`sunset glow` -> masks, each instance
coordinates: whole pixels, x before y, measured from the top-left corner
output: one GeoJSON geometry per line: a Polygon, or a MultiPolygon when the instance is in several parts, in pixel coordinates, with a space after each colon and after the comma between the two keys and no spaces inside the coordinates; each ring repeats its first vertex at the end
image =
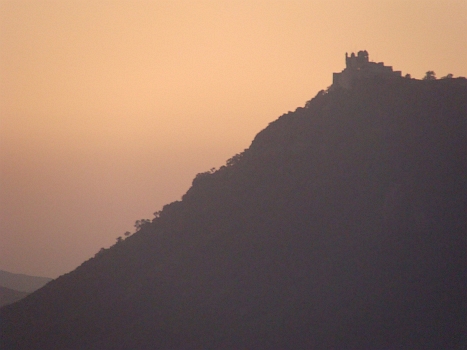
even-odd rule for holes
{"type": "Polygon", "coordinates": [[[371,60],[384,63],[419,80],[430,69],[438,75],[467,76],[467,2],[462,0],[306,1],[295,0],[250,1],[18,1],[0,0],[0,269],[25,274],[56,277],[73,269],[104,247],[110,246],[126,231],[134,231],[133,224],[137,219],[149,218],[165,204],[180,199],[196,174],[224,164],[227,159],[248,147],[257,133],[282,114],[301,106],[332,83],[332,73],[341,71],[345,65],[345,52],[368,50],[371,60]]]}

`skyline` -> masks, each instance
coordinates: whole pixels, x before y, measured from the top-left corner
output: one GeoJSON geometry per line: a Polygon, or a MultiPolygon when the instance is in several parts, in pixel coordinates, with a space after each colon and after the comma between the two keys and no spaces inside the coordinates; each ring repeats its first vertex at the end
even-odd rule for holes
{"type": "Polygon", "coordinates": [[[340,72],[345,66],[345,53],[368,50],[371,61],[381,62],[420,80],[428,70],[434,70],[438,78],[450,73],[456,76],[467,76],[467,4],[463,1],[352,1],[253,1],[223,2],[207,1],[73,2],[0,1],[0,268],[7,271],[54,278],[75,268],[103,248],[111,245],[126,231],[134,232],[134,221],[149,218],[164,205],[181,198],[196,174],[224,164],[226,160],[248,147],[256,134],[281,115],[302,106],[319,92],[332,84],[332,72],[340,72]]]}

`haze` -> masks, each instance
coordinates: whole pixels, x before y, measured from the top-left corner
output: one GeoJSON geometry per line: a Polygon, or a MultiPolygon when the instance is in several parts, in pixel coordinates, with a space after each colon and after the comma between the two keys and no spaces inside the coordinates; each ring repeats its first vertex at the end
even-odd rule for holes
{"type": "Polygon", "coordinates": [[[108,247],[127,230],[132,232],[135,219],[149,218],[165,204],[181,198],[196,174],[224,164],[227,159],[247,148],[257,133],[282,114],[301,106],[332,82],[332,73],[343,70],[345,52],[368,50],[372,61],[381,61],[420,79],[427,70],[434,70],[438,77],[451,73],[455,76],[467,76],[467,1],[457,1],[348,1],[46,1],[10,1],[0,0],[0,269],[18,273],[54,277],[72,270],[103,247],[108,247]]]}

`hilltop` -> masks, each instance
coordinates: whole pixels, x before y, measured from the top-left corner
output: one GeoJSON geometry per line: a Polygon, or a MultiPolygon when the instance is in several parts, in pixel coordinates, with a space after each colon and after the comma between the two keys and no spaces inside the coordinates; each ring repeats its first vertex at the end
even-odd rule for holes
{"type": "Polygon", "coordinates": [[[195,176],[191,187],[181,200],[167,205],[150,220],[140,222],[137,232],[18,302],[0,309],[0,347],[4,349],[301,349],[309,348],[368,349],[425,349],[460,348],[466,343],[467,285],[467,216],[467,81],[463,78],[423,81],[399,77],[388,79],[373,76],[353,81],[351,88],[341,87],[321,91],[303,107],[283,115],[260,132],[245,151],[229,159],[224,167],[195,176]]]}

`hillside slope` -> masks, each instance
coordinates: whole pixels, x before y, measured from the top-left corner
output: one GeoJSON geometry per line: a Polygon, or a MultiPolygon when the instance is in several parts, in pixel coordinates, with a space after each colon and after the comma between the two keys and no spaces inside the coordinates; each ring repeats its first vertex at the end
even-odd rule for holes
{"type": "Polygon", "coordinates": [[[199,174],[182,200],[166,206],[151,223],[145,223],[138,232],[17,303],[0,309],[0,348],[5,349],[301,349],[309,348],[366,349],[424,349],[461,348],[466,343],[467,247],[467,87],[465,79],[421,81],[400,78],[389,81],[375,79],[357,82],[351,90],[337,89],[320,93],[305,106],[282,116],[257,135],[249,148],[216,171],[199,174]]]}

